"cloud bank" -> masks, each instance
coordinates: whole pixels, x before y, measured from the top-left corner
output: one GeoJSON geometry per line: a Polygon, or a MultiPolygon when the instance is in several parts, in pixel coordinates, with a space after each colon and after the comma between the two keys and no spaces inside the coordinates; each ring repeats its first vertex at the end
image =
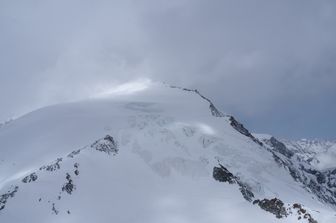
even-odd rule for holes
{"type": "Polygon", "coordinates": [[[283,137],[318,137],[335,138],[336,126],[335,114],[336,82],[336,4],[333,0],[317,1],[286,0],[282,1],[256,0],[249,1],[233,0],[216,0],[212,1],[190,0],[137,0],[110,1],[74,0],[70,1],[32,0],[27,1],[11,0],[3,0],[0,4],[0,101],[1,105],[0,120],[21,114],[35,108],[50,104],[87,98],[109,87],[113,88],[130,80],[143,79],[150,79],[199,89],[214,100],[222,110],[235,114],[255,131],[269,132],[283,137]]]}

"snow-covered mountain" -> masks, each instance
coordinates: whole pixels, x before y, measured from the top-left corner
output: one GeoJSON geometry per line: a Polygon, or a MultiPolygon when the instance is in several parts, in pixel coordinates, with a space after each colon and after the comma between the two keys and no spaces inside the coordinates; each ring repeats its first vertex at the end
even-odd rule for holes
{"type": "Polygon", "coordinates": [[[153,83],[149,83],[139,91],[113,95],[79,102],[56,105],[37,110],[10,122],[0,128],[0,222],[30,223],[59,222],[116,222],[120,223],[139,222],[183,223],[212,222],[336,222],[336,205],[335,178],[336,168],[320,169],[309,161],[304,148],[298,149],[294,143],[281,142],[272,136],[252,134],[232,116],[223,113],[217,109],[214,103],[198,91],[153,83]]]}
{"type": "Polygon", "coordinates": [[[336,168],[336,141],[324,140],[314,140],[300,139],[302,140],[294,141],[286,140],[282,140],[285,145],[299,155],[303,159],[310,163],[311,165],[320,170],[323,170],[331,168],[336,168]]]}

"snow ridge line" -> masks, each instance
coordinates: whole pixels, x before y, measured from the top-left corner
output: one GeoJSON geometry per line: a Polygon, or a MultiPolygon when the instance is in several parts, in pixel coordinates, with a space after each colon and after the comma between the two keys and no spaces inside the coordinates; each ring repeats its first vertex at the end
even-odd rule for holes
{"type": "Polygon", "coordinates": [[[191,89],[179,87],[177,86],[169,85],[169,87],[182,90],[184,91],[196,93],[198,95],[203,99],[207,101],[210,105],[209,106],[210,111],[213,117],[225,117],[229,119],[230,124],[235,130],[244,135],[248,137],[253,141],[258,144],[258,145],[263,146],[263,143],[261,142],[256,138],[245,128],[243,124],[242,124],[234,118],[234,116],[222,113],[220,110],[218,110],[211,100],[199,92],[199,90],[195,89],[191,89]]]}
{"type": "Polygon", "coordinates": [[[177,86],[169,85],[170,88],[174,88],[179,89],[184,91],[193,92],[195,93],[208,102],[210,103],[209,108],[211,112],[212,115],[216,117],[230,117],[230,115],[227,115],[218,110],[210,99],[206,97],[202,94],[196,89],[191,89],[179,87],[177,86]]]}

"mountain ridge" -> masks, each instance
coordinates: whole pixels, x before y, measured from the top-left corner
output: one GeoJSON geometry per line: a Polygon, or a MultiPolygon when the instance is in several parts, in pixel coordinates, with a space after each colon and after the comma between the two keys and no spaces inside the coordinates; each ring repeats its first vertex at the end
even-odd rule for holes
{"type": "Polygon", "coordinates": [[[263,140],[253,135],[232,116],[221,113],[210,100],[195,90],[186,89],[180,92],[155,85],[137,95],[55,106],[37,111],[16,120],[0,130],[0,153],[5,161],[0,164],[0,204],[4,205],[0,213],[0,220],[22,222],[25,218],[31,222],[60,221],[64,219],[75,222],[84,222],[98,218],[102,223],[112,218],[119,222],[130,222],[138,214],[140,222],[175,222],[199,222],[231,220],[245,221],[247,216],[253,217],[261,222],[330,222],[334,221],[333,210],[312,198],[323,199],[317,192],[306,190],[304,181],[296,181],[289,169],[297,166],[291,166],[291,156],[283,156],[280,150],[276,151],[263,140]],[[220,214],[219,206],[224,210],[246,214],[220,214]],[[113,207],[114,211],[105,212],[107,206],[113,207]],[[125,214],[123,210],[128,207],[132,214],[125,214]],[[200,103],[199,96],[204,99],[204,103],[200,103]],[[196,93],[197,97],[184,92],[196,93]],[[97,208],[92,207],[91,202],[96,204],[97,208]]]}

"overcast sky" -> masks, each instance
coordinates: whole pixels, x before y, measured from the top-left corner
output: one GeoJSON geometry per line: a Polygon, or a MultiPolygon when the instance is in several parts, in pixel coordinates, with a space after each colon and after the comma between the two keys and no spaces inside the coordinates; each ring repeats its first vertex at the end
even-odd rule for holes
{"type": "Polygon", "coordinates": [[[198,89],[211,98],[225,112],[233,114],[254,132],[269,133],[280,137],[295,138],[323,138],[336,139],[336,0],[326,0],[230,0],[133,0],[108,1],[88,0],[0,0],[0,122],[44,105],[87,98],[105,89],[129,81],[145,78],[198,89]]]}

